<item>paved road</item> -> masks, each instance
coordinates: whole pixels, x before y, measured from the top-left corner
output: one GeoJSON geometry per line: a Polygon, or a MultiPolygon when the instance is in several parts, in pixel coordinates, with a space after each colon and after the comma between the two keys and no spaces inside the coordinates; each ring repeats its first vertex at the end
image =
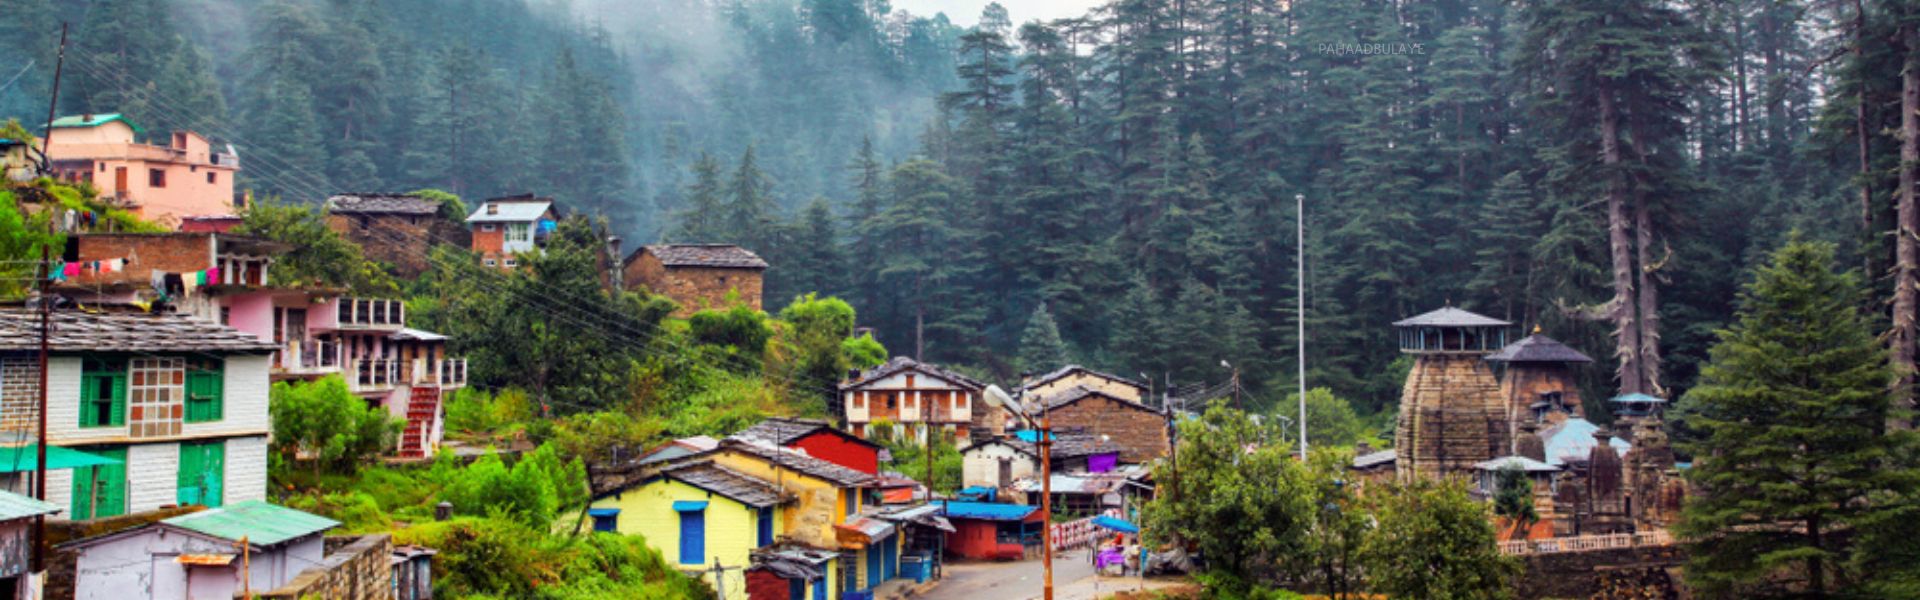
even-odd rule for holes
{"type": "MultiPolygon", "coordinates": [[[[1043,592],[1043,569],[1040,559],[1018,562],[993,562],[949,563],[945,569],[946,577],[936,586],[915,599],[938,600],[1029,600],[1040,598],[1043,592]]],[[[1123,589],[1132,589],[1139,585],[1139,578],[1096,577],[1085,551],[1069,551],[1055,556],[1055,600],[1093,600],[1123,589]]]]}

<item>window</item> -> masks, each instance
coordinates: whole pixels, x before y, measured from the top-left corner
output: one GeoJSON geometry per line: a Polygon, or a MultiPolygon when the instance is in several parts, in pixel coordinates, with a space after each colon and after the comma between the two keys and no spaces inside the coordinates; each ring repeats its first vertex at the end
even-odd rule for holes
{"type": "Polygon", "coordinates": [[[223,325],[230,325],[231,307],[221,307],[220,310],[219,322],[223,325]]]}
{"type": "Polygon", "coordinates": [[[176,502],[182,505],[200,505],[208,507],[220,507],[223,501],[225,444],[224,441],[181,444],[177,483],[176,502]]]}
{"type": "Polygon", "coordinates": [[[764,547],[772,544],[774,535],[774,511],[770,506],[758,509],[756,522],[757,526],[757,546],[764,547]]]}
{"type": "Polygon", "coordinates": [[[487,258],[482,260],[485,266],[492,267],[497,266],[497,261],[492,258],[487,258]]]}
{"type": "Polygon", "coordinates": [[[705,532],[704,511],[706,502],[690,502],[685,504],[697,504],[699,508],[682,507],[683,502],[675,502],[675,508],[679,512],[680,532],[679,563],[689,565],[705,564],[704,540],[705,532]]]}
{"type": "Polygon", "coordinates": [[[613,508],[591,508],[587,511],[593,522],[593,530],[600,532],[618,532],[618,517],[621,509],[613,508]]]}
{"type": "Polygon", "coordinates": [[[162,188],[166,187],[166,174],[165,170],[159,169],[149,169],[149,187],[162,188]]]}
{"type": "Polygon", "coordinates": [[[121,515],[126,513],[127,477],[127,451],[125,447],[106,448],[83,448],[87,453],[120,461],[113,464],[76,468],[72,470],[71,504],[68,519],[80,520],[121,515]]]}
{"type": "Polygon", "coordinates": [[[82,372],[82,401],[79,427],[104,427],[125,425],[126,381],[127,374],[124,359],[96,359],[90,358],[83,361],[82,372]]]}
{"type": "Polygon", "coordinates": [[[128,415],[126,420],[130,426],[130,434],[135,437],[160,437],[180,434],[184,415],[185,360],[177,357],[133,358],[129,363],[131,378],[127,396],[128,415]]]}
{"type": "Polygon", "coordinates": [[[496,225],[493,223],[484,223],[480,226],[482,232],[492,232],[496,231],[496,225]]]}
{"type": "Polygon", "coordinates": [[[210,171],[206,175],[206,179],[208,184],[217,184],[217,172],[210,171]]]}
{"type": "Polygon", "coordinates": [[[503,263],[505,267],[512,268],[517,266],[517,258],[512,257],[505,258],[503,263]]]}
{"type": "Polygon", "coordinates": [[[187,366],[185,389],[186,398],[185,423],[196,423],[220,421],[223,417],[223,379],[222,364],[219,359],[205,358],[194,358],[187,366]]]}
{"type": "Polygon", "coordinates": [[[531,241],[531,229],[528,223],[511,223],[507,225],[504,237],[505,242],[526,242],[531,241]]]}
{"type": "Polygon", "coordinates": [[[842,490],[844,501],[844,509],[843,516],[850,517],[856,513],[858,508],[858,495],[856,490],[842,490]]]}

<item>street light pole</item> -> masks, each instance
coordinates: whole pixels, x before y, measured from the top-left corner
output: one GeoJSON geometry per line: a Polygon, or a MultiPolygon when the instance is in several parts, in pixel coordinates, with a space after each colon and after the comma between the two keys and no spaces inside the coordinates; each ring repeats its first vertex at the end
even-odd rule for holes
{"type": "Polygon", "coordinates": [[[1300,460],[1305,463],[1308,453],[1307,430],[1305,360],[1305,338],[1304,277],[1305,266],[1304,245],[1304,194],[1296,194],[1297,255],[1296,284],[1297,360],[1297,378],[1299,398],[1299,424],[1300,460]]]}
{"type": "Polygon", "coordinates": [[[1053,556],[1051,520],[1050,449],[1052,445],[1050,419],[1047,409],[1043,403],[1041,415],[1039,448],[1041,465],[1043,529],[1043,568],[1044,572],[1043,593],[1043,600],[1054,600],[1054,584],[1052,560],[1053,556]]]}

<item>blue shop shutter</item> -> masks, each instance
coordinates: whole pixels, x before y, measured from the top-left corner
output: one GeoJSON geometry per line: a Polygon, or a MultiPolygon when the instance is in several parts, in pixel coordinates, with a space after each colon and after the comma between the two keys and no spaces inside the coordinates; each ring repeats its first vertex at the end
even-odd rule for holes
{"type": "Polygon", "coordinates": [[[881,553],[877,547],[870,545],[866,550],[867,560],[868,588],[870,589],[878,586],[884,581],[883,576],[881,563],[882,559],[881,553]]]}
{"type": "Polygon", "coordinates": [[[766,507],[758,509],[757,524],[758,528],[757,535],[757,545],[763,547],[773,544],[774,530],[774,513],[772,507],[766,507]]]}
{"type": "Polygon", "coordinates": [[[813,583],[813,600],[827,600],[827,581],[825,576],[813,583]]]}
{"type": "Polygon", "coordinates": [[[704,554],[705,528],[703,512],[696,510],[679,511],[680,521],[680,563],[690,565],[701,564],[705,563],[704,554]]]}

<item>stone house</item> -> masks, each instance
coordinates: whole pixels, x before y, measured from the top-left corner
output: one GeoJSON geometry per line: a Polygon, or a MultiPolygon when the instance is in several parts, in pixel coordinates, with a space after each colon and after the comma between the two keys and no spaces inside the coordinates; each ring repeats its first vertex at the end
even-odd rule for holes
{"type": "Polygon", "coordinates": [[[433,245],[442,244],[470,247],[470,231],[441,216],[441,203],[411,194],[355,193],[334,195],[326,200],[327,226],[362,247],[366,258],[391,265],[395,274],[404,279],[414,279],[429,269],[429,256],[433,245]]]}
{"type": "Polygon", "coordinates": [[[739,246],[724,244],[655,244],[641,247],[627,257],[621,267],[623,284],[630,289],[642,289],[667,297],[680,306],[675,316],[685,317],[701,309],[728,307],[730,302],[738,302],[755,310],[762,310],[763,274],[770,265],[753,252],[739,246]]]}
{"type": "Polygon", "coordinates": [[[998,431],[997,412],[982,404],[980,396],[986,386],[971,378],[903,356],[897,356],[883,364],[852,376],[839,385],[843,412],[849,430],[856,436],[867,437],[874,424],[884,422],[892,424],[913,439],[925,441],[928,430],[938,431],[957,440],[967,440],[984,431],[998,431]]]}
{"type": "Polygon", "coordinates": [[[1118,461],[1131,464],[1145,463],[1168,454],[1171,449],[1167,415],[1156,409],[1097,390],[1082,386],[1075,386],[1039,400],[1039,405],[1051,422],[1052,429],[1063,437],[1074,433],[1097,437],[1104,436],[1120,446],[1118,461]]]}
{"type": "Polygon", "coordinates": [[[240,168],[236,154],[216,150],[208,139],[191,131],[174,132],[166,146],[137,142],[144,130],[119,113],[71,115],[54,120],[48,133],[47,151],[51,169],[58,179],[91,183],[104,198],[143,219],[168,227],[177,227],[184,216],[235,214],[242,207],[234,195],[234,177],[240,168]]]}
{"type": "MultiPolygon", "coordinates": [[[[1039,450],[1033,442],[1018,438],[997,438],[976,443],[960,450],[963,461],[963,484],[968,487],[981,486],[1009,491],[1014,481],[1037,476],[1039,470],[1039,450]]],[[[1053,473],[1097,473],[1110,471],[1118,466],[1120,454],[1125,448],[1115,441],[1095,435],[1056,433],[1054,444],[1048,453],[1053,473]]]]}
{"type": "Polygon", "coordinates": [[[777,445],[806,451],[808,455],[872,475],[879,476],[879,455],[883,448],[877,444],[834,428],[825,421],[774,416],[736,433],[734,437],[756,439],[777,445]]]}
{"type": "Polygon", "coordinates": [[[552,199],[529,194],[487,199],[465,219],[471,233],[471,248],[485,266],[509,270],[519,267],[521,256],[538,252],[557,225],[559,217],[558,207],[552,199]]]}
{"type": "MultiPolygon", "coordinates": [[[[135,313],[89,313],[63,310],[53,313],[52,357],[47,367],[49,445],[110,459],[109,463],[47,472],[46,500],[67,508],[66,519],[90,519],[183,504],[218,506],[265,498],[267,480],[269,355],[275,347],[246,332],[178,315],[135,313]]],[[[0,439],[15,440],[0,451],[29,452],[32,447],[18,444],[34,429],[38,381],[37,361],[39,315],[34,310],[0,308],[0,412],[0,439]]]]}
{"type": "Polygon", "coordinates": [[[330,519],[256,500],[165,519],[159,522],[62,544],[59,549],[75,554],[74,599],[79,600],[122,600],[129,597],[228,600],[252,592],[266,592],[284,586],[307,570],[322,565],[325,553],[324,533],[340,524],[330,519]]]}
{"type": "Polygon", "coordinates": [[[1145,403],[1148,387],[1138,381],[1094,370],[1078,365],[1069,365],[1051,372],[1030,378],[1022,383],[1023,397],[1036,399],[1054,395],[1076,386],[1080,386],[1106,393],[1113,397],[1137,403],[1145,403]]]}

